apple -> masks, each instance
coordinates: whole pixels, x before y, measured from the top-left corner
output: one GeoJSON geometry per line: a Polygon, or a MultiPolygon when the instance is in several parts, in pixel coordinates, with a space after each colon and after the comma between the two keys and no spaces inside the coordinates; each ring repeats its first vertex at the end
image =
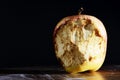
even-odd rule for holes
{"type": "Polygon", "coordinates": [[[101,21],[97,18],[94,16],[83,14],[78,14],[80,15],[75,15],[66,17],[59,21],[54,30],[53,36],[54,48],[56,56],[59,60],[60,60],[61,64],[67,72],[71,73],[75,73],[87,71],[95,71],[99,70],[103,63],[105,59],[107,46],[107,35],[105,27],[101,21]]]}

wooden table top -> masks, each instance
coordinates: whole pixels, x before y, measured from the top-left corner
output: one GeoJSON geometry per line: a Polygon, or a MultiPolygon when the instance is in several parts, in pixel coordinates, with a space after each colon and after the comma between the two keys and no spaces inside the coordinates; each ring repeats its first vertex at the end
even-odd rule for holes
{"type": "Polygon", "coordinates": [[[95,72],[87,72],[74,74],[70,74],[64,71],[64,69],[60,67],[49,66],[35,67],[26,67],[22,68],[24,67],[10,68],[0,68],[0,80],[120,80],[120,65],[112,65],[108,66],[102,66],[101,69],[95,72]]]}

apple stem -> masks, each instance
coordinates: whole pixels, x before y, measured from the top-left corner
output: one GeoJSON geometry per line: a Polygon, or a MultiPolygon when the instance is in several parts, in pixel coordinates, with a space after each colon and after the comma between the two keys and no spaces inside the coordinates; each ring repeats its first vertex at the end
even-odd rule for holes
{"type": "Polygon", "coordinates": [[[84,10],[82,6],[78,11],[78,13],[80,16],[83,10],[84,10]]]}

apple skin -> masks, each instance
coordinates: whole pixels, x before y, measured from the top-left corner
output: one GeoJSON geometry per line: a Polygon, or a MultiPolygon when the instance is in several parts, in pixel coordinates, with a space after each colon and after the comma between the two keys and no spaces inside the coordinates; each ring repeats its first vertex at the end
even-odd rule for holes
{"type": "MultiPolygon", "coordinates": [[[[82,14],[78,15],[75,15],[66,17],[59,21],[54,30],[53,37],[53,41],[55,49],[55,51],[57,59],[59,59],[62,64],[62,65],[66,71],[70,73],[74,73],[88,71],[96,71],[100,69],[100,68],[103,64],[106,56],[107,44],[107,33],[105,27],[101,21],[97,18],[94,16],[82,14]],[[65,27],[61,25],[67,25],[65,24],[69,21],[73,21],[73,22],[77,19],[81,19],[90,20],[88,21],[92,22],[93,25],[95,25],[95,29],[97,30],[96,35],[98,38],[99,36],[101,40],[102,38],[103,46],[102,44],[102,49],[100,50],[104,50],[97,54],[94,52],[98,52],[99,49],[95,49],[93,45],[93,48],[91,49],[95,50],[91,53],[93,54],[90,53],[90,54],[89,53],[90,57],[88,58],[85,58],[86,59],[86,60],[82,62],[82,65],[81,63],[77,65],[74,65],[74,64],[71,66],[66,66],[65,62],[64,60],[66,59],[62,60],[62,56],[59,56],[59,54],[62,54],[58,52],[58,47],[55,47],[60,44],[58,42],[57,44],[57,39],[58,31],[62,28],[60,27],[65,27]],[[95,57],[94,60],[93,59],[92,61],[93,57],[95,57]],[[91,54],[92,56],[92,58],[91,59],[90,56],[91,58],[91,54]],[[89,61],[87,60],[92,60],[89,61]]],[[[74,44],[78,47],[79,46],[84,46],[79,44],[74,44]]],[[[82,54],[84,55],[84,57],[86,56],[86,53],[82,54]]],[[[96,43],[92,42],[90,42],[94,44],[96,43]]],[[[64,28],[63,30],[65,30],[64,28]]],[[[69,45],[71,45],[70,43],[69,45]]],[[[89,45],[91,45],[90,43],[89,45]]],[[[62,40],[62,37],[61,38],[62,40]]],[[[79,49],[80,51],[80,48],[79,49]]],[[[73,53],[74,55],[74,52],[73,53]]],[[[74,63],[74,60],[73,61],[74,63]]]]}

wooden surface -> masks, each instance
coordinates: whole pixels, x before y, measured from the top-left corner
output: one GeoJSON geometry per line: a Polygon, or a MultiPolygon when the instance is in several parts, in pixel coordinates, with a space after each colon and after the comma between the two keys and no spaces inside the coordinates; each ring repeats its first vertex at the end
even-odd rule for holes
{"type": "Polygon", "coordinates": [[[46,66],[42,67],[32,67],[16,68],[1,68],[0,71],[1,72],[0,76],[0,80],[120,80],[120,65],[113,65],[109,66],[104,66],[99,70],[96,72],[88,72],[73,74],[66,73],[63,69],[64,68],[58,67],[49,67],[51,66],[47,67],[49,66],[44,67],[46,66]]]}

